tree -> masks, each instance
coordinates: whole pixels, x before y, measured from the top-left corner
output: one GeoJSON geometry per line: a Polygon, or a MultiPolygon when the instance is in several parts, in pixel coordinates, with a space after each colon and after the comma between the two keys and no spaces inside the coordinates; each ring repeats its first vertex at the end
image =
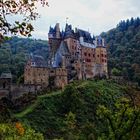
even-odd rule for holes
{"type": "Polygon", "coordinates": [[[66,118],[64,122],[64,123],[66,126],[66,128],[64,130],[64,135],[65,133],[64,139],[71,140],[78,140],[80,135],[79,134],[79,133],[76,127],[77,122],[76,121],[76,115],[71,112],[69,112],[66,116],[66,118]]]}
{"type": "Polygon", "coordinates": [[[133,82],[137,82],[140,83],[139,80],[138,76],[140,72],[139,73],[140,67],[140,62],[139,64],[140,57],[139,53],[140,49],[139,45],[140,43],[139,39],[140,37],[140,19],[138,16],[137,18],[133,18],[122,21],[117,25],[117,27],[109,31],[105,34],[103,35],[106,41],[107,45],[108,46],[109,46],[108,50],[109,60],[108,66],[110,71],[108,72],[112,72],[113,75],[118,76],[122,76],[127,80],[129,80],[133,82]],[[137,65],[137,72],[135,71],[135,67],[132,66],[135,64],[137,65]]]}
{"type": "Polygon", "coordinates": [[[113,68],[112,70],[112,74],[115,76],[120,76],[121,75],[121,71],[116,68],[113,68]]]}
{"type": "Polygon", "coordinates": [[[6,123],[0,124],[0,136],[1,140],[44,140],[43,135],[40,133],[36,133],[33,129],[29,128],[25,128],[20,122],[15,122],[17,123],[12,123],[8,124],[6,123]]]}
{"type": "Polygon", "coordinates": [[[102,131],[106,132],[102,134],[99,134],[100,139],[107,140],[120,140],[133,139],[137,140],[139,138],[139,134],[140,126],[139,128],[140,120],[140,112],[139,107],[135,106],[133,106],[131,102],[126,98],[121,98],[120,100],[116,102],[115,107],[114,109],[110,109],[106,107],[103,105],[99,105],[98,109],[97,110],[97,114],[99,117],[99,121],[105,126],[104,130],[100,130],[102,131]]]}
{"type": "Polygon", "coordinates": [[[31,33],[34,29],[32,25],[31,26],[31,21],[34,20],[39,16],[37,12],[36,13],[37,3],[39,3],[43,6],[48,5],[48,4],[47,0],[0,0],[0,34],[0,43],[8,33],[16,35],[17,34],[19,34],[23,36],[31,36],[31,33]],[[17,16],[17,15],[21,17],[21,21],[15,21],[12,23],[11,24],[8,18],[11,16],[17,16]]]}
{"type": "Polygon", "coordinates": [[[78,91],[74,85],[73,83],[73,85],[69,85],[66,87],[62,96],[62,102],[65,102],[65,106],[61,107],[64,108],[61,110],[65,111],[62,113],[67,113],[71,111],[71,112],[76,113],[77,109],[81,108],[83,105],[82,99],[81,101],[80,99],[80,95],[78,91]]]}

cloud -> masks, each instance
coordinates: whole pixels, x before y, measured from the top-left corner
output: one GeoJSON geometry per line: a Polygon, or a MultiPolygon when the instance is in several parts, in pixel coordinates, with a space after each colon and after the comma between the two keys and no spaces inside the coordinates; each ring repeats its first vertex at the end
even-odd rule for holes
{"type": "Polygon", "coordinates": [[[68,22],[74,26],[75,27],[79,26],[78,27],[83,29],[88,30],[92,33],[96,34],[96,35],[101,33],[102,31],[106,31],[110,29],[115,27],[120,20],[125,19],[132,17],[135,17],[140,16],[140,8],[139,10],[140,5],[140,1],[138,0],[87,0],[57,0],[59,1],[53,0],[48,0],[50,7],[48,8],[49,7],[41,8],[43,7],[38,7],[38,11],[41,15],[41,18],[37,21],[33,23],[36,29],[34,33],[33,32],[33,37],[46,39],[48,31],[50,25],[54,25],[57,21],[58,22],[60,23],[62,28],[64,28],[66,21],[66,17],[69,17],[68,22]]]}

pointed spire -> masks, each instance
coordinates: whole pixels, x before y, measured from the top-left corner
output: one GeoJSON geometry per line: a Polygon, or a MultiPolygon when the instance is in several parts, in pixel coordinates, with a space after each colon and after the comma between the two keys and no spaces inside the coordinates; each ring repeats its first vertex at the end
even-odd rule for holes
{"type": "Polygon", "coordinates": [[[59,23],[56,23],[55,29],[56,33],[56,38],[60,38],[60,30],[59,23]]]}
{"type": "Polygon", "coordinates": [[[67,23],[69,18],[67,16],[66,19],[66,25],[67,23]]]}

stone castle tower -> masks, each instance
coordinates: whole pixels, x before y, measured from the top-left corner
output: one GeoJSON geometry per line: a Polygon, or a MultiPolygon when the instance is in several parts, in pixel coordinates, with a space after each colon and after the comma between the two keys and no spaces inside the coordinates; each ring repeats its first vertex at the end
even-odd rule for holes
{"type": "Polygon", "coordinates": [[[50,51],[50,60],[49,65],[52,66],[53,64],[55,54],[58,48],[58,45],[59,47],[62,40],[61,35],[59,24],[58,22],[54,28],[50,27],[48,35],[49,41],[49,45],[50,49],[49,47],[50,51]]]}
{"type": "Polygon", "coordinates": [[[104,76],[108,77],[107,66],[107,53],[104,41],[100,36],[96,37],[91,37],[91,35],[88,31],[80,30],[82,29],[77,29],[73,30],[71,25],[66,24],[65,29],[65,31],[60,31],[59,25],[58,22],[54,28],[51,27],[49,33],[50,53],[50,59],[53,67],[65,67],[68,71],[68,78],[69,80],[80,79],[88,79],[96,77],[94,76],[98,76],[102,77],[104,76]]]}
{"type": "Polygon", "coordinates": [[[97,37],[95,42],[96,44],[95,55],[96,53],[96,58],[94,70],[95,75],[97,75],[101,77],[105,75],[108,77],[107,72],[108,74],[107,67],[107,51],[105,46],[104,39],[100,38],[102,37],[97,37]]]}

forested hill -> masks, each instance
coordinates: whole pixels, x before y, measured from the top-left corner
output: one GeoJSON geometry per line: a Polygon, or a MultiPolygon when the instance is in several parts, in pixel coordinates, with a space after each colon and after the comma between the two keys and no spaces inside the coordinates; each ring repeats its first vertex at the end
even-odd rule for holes
{"type": "Polygon", "coordinates": [[[118,24],[116,28],[112,29],[106,33],[102,33],[102,36],[105,37],[108,47],[109,58],[109,62],[110,74],[111,72],[115,75],[117,75],[124,76],[127,80],[139,82],[140,85],[140,18],[132,18],[130,19],[125,20],[127,21],[122,21],[118,24]]]}
{"type": "MultiPolygon", "coordinates": [[[[49,93],[51,94],[42,95],[38,96],[36,100],[29,106],[24,110],[14,115],[21,123],[26,124],[38,132],[44,135],[45,139],[50,140],[133,140],[139,140],[140,136],[140,116],[139,107],[135,104],[139,102],[138,97],[137,99],[139,91],[123,86],[117,84],[112,81],[102,80],[91,81],[87,80],[88,81],[76,81],[72,83],[65,87],[64,91],[58,91],[49,93]]],[[[23,99],[27,99],[30,94],[23,99]]],[[[20,106],[23,107],[23,105],[20,106]]]]}
{"type": "Polygon", "coordinates": [[[25,63],[28,58],[30,53],[36,54],[38,55],[42,55],[46,60],[48,56],[48,43],[47,41],[32,39],[27,38],[23,38],[13,37],[5,42],[0,48],[0,75],[3,72],[7,71],[11,71],[14,77],[14,80],[17,80],[23,73],[25,63]]]}

